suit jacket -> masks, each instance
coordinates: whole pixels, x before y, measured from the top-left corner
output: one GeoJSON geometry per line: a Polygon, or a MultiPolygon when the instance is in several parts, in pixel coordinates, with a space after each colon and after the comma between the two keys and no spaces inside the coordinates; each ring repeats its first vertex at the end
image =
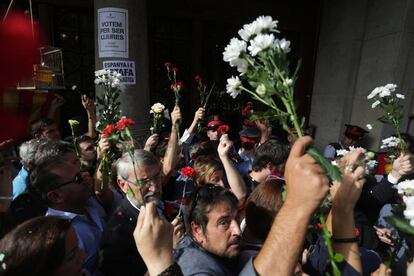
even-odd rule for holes
{"type": "Polygon", "coordinates": [[[145,275],[147,268],[136,247],[133,235],[134,230],[136,225],[139,212],[129,201],[127,198],[124,198],[119,207],[114,212],[110,218],[103,235],[101,246],[101,258],[100,271],[105,275],[127,276],[130,275],[145,275]]]}

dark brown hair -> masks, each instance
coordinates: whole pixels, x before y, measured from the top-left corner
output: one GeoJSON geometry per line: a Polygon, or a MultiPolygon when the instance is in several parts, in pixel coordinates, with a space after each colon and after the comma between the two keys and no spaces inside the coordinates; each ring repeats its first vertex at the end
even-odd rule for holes
{"type": "Polygon", "coordinates": [[[0,242],[0,254],[4,254],[4,258],[0,263],[0,275],[8,276],[11,275],[40,275],[44,276],[53,275],[64,259],[65,255],[65,242],[66,236],[71,226],[70,221],[60,217],[46,216],[31,219],[18,226],[6,235],[0,242]]]}
{"type": "Polygon", "coordinates": [[[274,179],[263,182],[256,187],[248,198],[246,204],[246,225],[254,236],[258,239],[264,242],[270,230],[274,220],[283,203],[282,192],[283,181],[281,180],[274,179]]]}

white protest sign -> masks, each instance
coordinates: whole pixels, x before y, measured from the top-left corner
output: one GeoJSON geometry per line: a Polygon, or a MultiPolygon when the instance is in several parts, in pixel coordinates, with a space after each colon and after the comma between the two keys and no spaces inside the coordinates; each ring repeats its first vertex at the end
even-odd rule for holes
{"type": "Polygon", "coordinates": [[[128,50],[128,10],[124,9],[108,7],[109,8],[102,8],[97,10],[98,14],[98,37],[99,57],[120,57],[127,58],[129,57],[128,50]]]}
{"type": "Polygon", "coordinates": [[[111,70],[112,71],[116,71],[122,75],[120,79],[121,83],[124,84],[136,84],[135,63],[134,61],[130,61],[121,60],[117,61],[103,61],[103,69],[111,70]]]}

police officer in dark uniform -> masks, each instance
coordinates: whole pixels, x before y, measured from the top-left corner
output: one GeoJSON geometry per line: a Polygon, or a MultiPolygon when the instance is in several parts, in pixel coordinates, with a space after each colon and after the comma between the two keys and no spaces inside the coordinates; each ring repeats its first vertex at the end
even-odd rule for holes
{"type": "Polygon", "coordinates": [[[360,127],[355,125],[345,124],[346,128],[343,138],[338,142],[336,143],[331,143],[325,147],[324,152],[324,157],[330,160],[335,160],[337,156],[336,151],[341,149],[345,149],[348,150],[350,146],[358,147],[361,143],[364,136],[364,135],[369,132],[360,127]]]}

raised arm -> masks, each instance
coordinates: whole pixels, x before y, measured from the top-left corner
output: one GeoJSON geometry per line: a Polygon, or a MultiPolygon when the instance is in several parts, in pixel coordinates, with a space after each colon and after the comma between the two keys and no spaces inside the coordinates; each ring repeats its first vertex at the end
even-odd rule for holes
{"type": "Polygon", "coordinates": [[[302,137],[297,140],[293,146],[286,165],[285,176],[287,188],[287,194],[286,201],[277,215],[273,224],[270,232],[262,248],[257,256],[253,261],[253,265],[258,275],[292,275],[299,256],[301,254],[306,231],[311,217],[326,195],[329,189],[329,182],[322,169],[313,158],[305,154],[306,148],[312,144],[312,139],[309,137],[302,137]]]}
{"type": "Polygon", "coordinates": [[[225,173],[227,177],[228,182],[232,191],[236,196],[240,202],[243,202],[246,196],[247,192],[246,185],[243,179],[238,172],[234,166],[233,163],[229,157],[228,154],[233,144],[225,133],[221,138],[217,150],[221,161],[224,167],[225,173]]]}
{"type": "Polygon", "coordinates": [[[343,255],[346,262],[362,275],[362,267],[358,249],[358,240],[355,233],[354,212],[354,208],[360,196],[365,180],[364,175],[365,171],[364,167],[358,165],[358,161],[365,151],[356,150],[351,153],[346,155],[339,162],[343,178],[342,182],[338,187],[333,197],[333,202],[331,211],[332,219],[332,238],[334,251],[343,255]]]}
{"type": "Polygon", "coordinates": [[[177,162],[178,139],[177,130],[176,126],[181,120],[181,112],[179,107],[177,106],[176,105],[171,113],[172,127],[170,136],[165,154],[164,158],[163,167],[163,171],[166,176],[168,176],[172,173],[176,166],[177,162]]]}
{"type": "Polygon", "coordinates": [[[97,134],[95,128],[97,121],[95,110],[95,103],[92,99],[85,95],[82,95],[81,100],[82,100],[82,104],[85,109],[87,113],[88,119],[88,132],[85,134],[93,139],[97,138],[97,134]]]}
{"type": "Polygon", "coordinates": [[[180,140],[183,143],[191,144],[193,137],[197,130],[197,126],[200,120],[201,120],[204,118],[205,110],[204,108],[200,107],[195,113],[193,121],[189,128],[185,130],[183,135],[180,140]]]}

